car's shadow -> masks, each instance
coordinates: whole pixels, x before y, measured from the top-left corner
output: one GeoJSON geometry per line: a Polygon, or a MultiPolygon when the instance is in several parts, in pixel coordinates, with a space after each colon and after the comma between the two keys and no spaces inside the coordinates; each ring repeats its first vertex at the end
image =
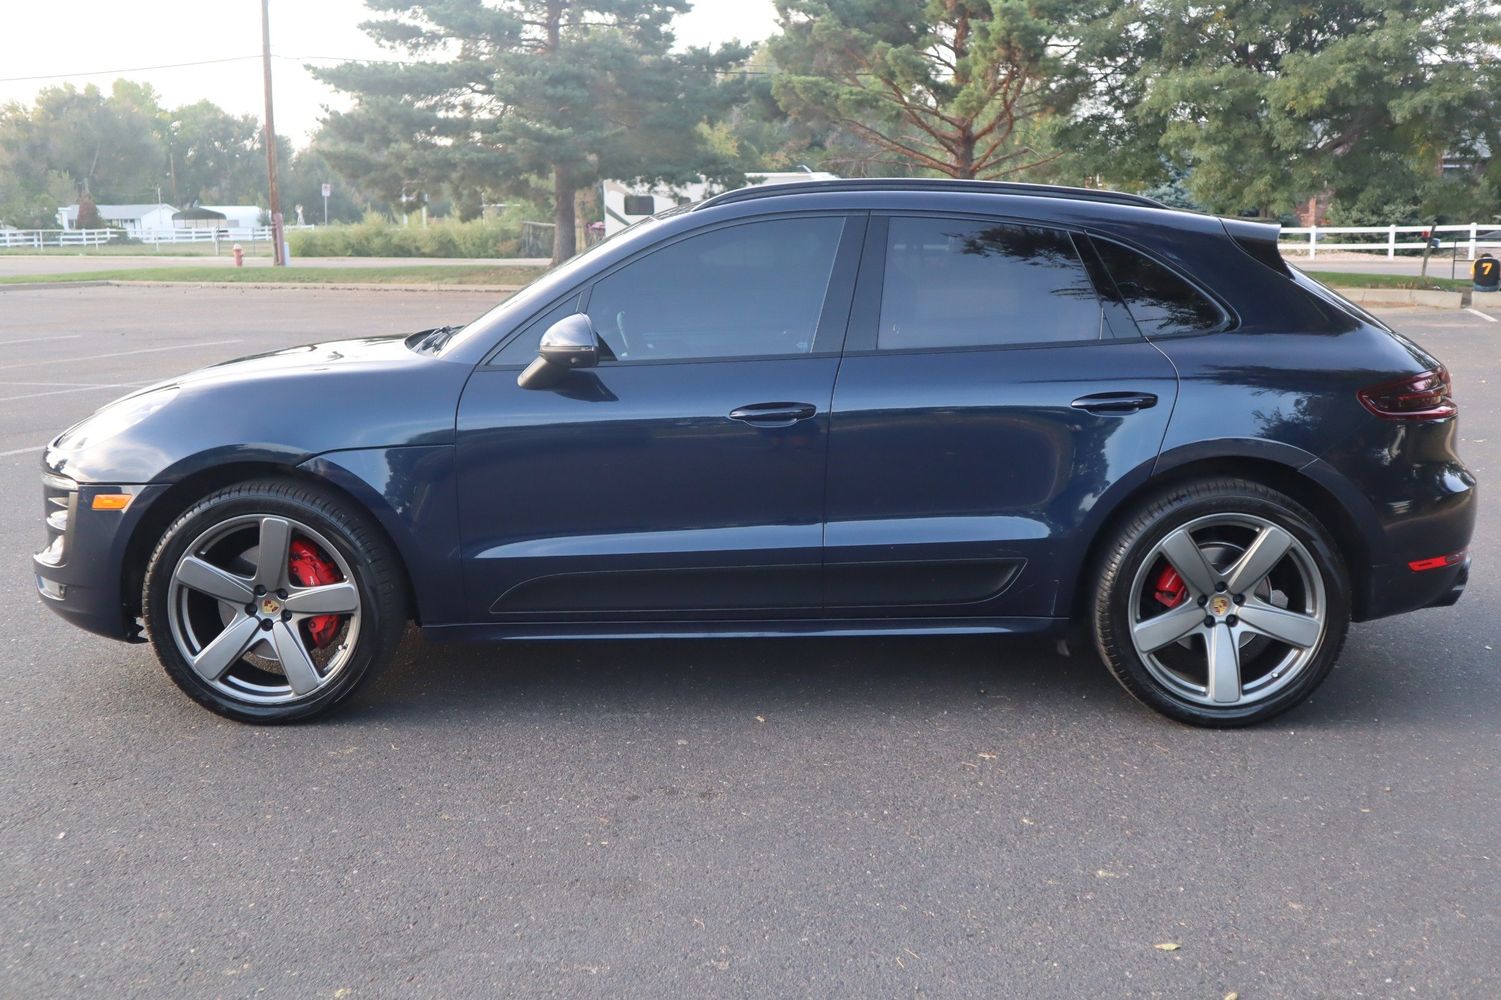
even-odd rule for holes
{"type": "MultiPolygon", "coordinates": [[[[375,720],[401,725],[461,721],[503,722],[550,713],[666,713],[703,719],[781,712],[813,718],[836,718],[845,713],[921,716],[986,707],[1046,725],[1081,713],[1096,722],[1178,727],[1135,704],[1114,682],[1090,645],[1075,641],[1068,656],[1059,653],[1053,640],[1013,637],[965,636],[520,642],[493,644],[437,643],[411,631],[386,673],[328,720],[355,724],[375,720]]],[[[1363,727],[1378,721],[1446,727],[1459,712],[1473,719],[1477,699],[1501,707],[1501,684],[1478,691],[1426,684],[1410,668],[1379,654],[1379,636],[1353,637],[1335,672],[1311,699],[1280,718],[1278,724],[1301,729],[1363,727]]]]}
{"type": "Polygon", "coordinates": [[[1120,712],[1135,710],[1090,649],[1074,647],[1071,656],[1060,655],[1053,640],[975,636],[513,642],[497,644],[435,643],[409,633],[387,673],[338,713],[339,718],[398,720],[469,717],[499,720],[511,714],[532,715],[538,710],[671,712],[709,715],[777,711],[819,714],[853,708],[893,713],[938,711],[1002,699],[1032,711],[1055,710],[1084,701],[1113,703],[1120,712]]]}

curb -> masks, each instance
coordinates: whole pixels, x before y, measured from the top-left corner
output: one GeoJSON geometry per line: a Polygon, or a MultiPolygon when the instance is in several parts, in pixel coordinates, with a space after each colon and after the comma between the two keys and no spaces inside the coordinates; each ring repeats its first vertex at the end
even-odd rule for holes
{"type": "Polygon", "coordinates": [[[1362,306],[1380,305],[1389,306],[1421,306],[1440,309],[1459,309],[1469,306],[1469,292],[1429,290],[1414,290],[1379,288],[1335,288],[1339,294],[1362,306]]]}
{"type": "Polygon", "coordinates": [[[78,281],[76,282],[40,282],[10,283],[0,284],[0,292],[55,289],[61,287],[86,288],[111,286],[117,283],[109,281],[78,281]]]}

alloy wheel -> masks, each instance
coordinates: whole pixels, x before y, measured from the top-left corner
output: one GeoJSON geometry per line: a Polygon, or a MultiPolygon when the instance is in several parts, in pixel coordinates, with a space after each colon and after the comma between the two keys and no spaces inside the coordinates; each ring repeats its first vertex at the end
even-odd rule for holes
{"type": "Polygon", "coordinates": [[[168,591],[167,612],[172,638],[196,675],[221,693],[242,702],[271,705],[307,700],[326,688],[349,665],[361,625],[361,598],[348,562],[323,535],[300,521],[280,516],[246,515],[228,519],[206,530],[188,546],[174,568],[168,591]],[[295,551],[310,552],[335,571],[335,581],[304,587],[294,582],[291,567],[295,551]]]}
{"type": "Polygon", "coordinates": [[[1328,608],[1322,574],[1306,546],[1287,529],[1264,517],[1238,513],[1201,516],[1171,531],[1153,547],[1138,568],[1130,590],[1130,633],[1132,644],[1154,680],[1171,695],[1196,704],[1221,709],[1245,707],[1266,700],[1302,676],[1312,662],[1327,629],[1328,608]]]}

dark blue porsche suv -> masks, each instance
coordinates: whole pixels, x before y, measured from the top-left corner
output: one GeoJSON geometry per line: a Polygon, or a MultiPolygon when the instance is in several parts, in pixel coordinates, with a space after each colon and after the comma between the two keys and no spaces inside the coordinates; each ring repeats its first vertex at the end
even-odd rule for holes
{"type": "Polygon", "coordinates": [[[1436,358],[1281,261],[1274,226],[1179,212],[1131,195],[1016,184],[866,180],[737,190],[644,222],[556,269],[468,326],[307,346],[210,367],[135,393],[100,410],[53,441],[43,460],[47,545],[33,560],[41,599],[79,627],[126,641],[151,641],[170,678],[203,706],[234,719],[267,723],[310,717],[336,705],[386,661],[410,619],[430,635],[478,639],[932,633],[1088,633],[1110,672],[1142,703],[1183,722],[1224,727],[1264,720],[1303,700],[1333,668],[1350,623],[1455,602],[1466,584],[1475,482],[1456,454],[1456,409],[1447,372],[1436,358]]]}

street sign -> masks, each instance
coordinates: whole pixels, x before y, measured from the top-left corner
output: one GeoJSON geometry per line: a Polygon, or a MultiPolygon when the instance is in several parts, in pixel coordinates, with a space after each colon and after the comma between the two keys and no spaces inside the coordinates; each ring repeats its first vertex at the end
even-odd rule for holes
{"type": "Polygon", "coordinates": [[[326,199],[331,196],[331,183],[322,183],[322,197],[326,199]]]}

